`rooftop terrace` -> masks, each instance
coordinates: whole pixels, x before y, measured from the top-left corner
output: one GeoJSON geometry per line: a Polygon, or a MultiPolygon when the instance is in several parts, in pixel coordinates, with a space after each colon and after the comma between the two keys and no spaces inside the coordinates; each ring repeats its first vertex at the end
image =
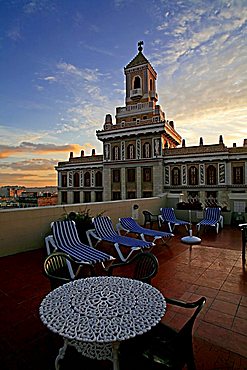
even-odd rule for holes
{"type": "MultiPolygon", "coordinates": [[[[182,228],[176,230],[176,236],[166,245],[158,244],[152,251],[158,258],[160,265],[158,275],[153,279],[153,283],[164,295],[190,301],[203,295],[207,298],[206,306],[195,323],[194,341],[195,357],[198,370],[207,369],[247,369],[247,272],[242,265],[241,252],[241,231],[226,225],[223,230],[216,236],[215,230],[202,234],[202,245],[193,246],[191,250],[187,245],[182,244],[180,238],[185,235],[182,228]]],[[[62,343],[62,339],[53,334],[41,323],[38,312],[40,303],[44,297],[50,290],[49,281],[43,276],[42,267],[45,256],[44,248],[0,258],[0,277],[1,281],[0,296],[0,321],[1,333],[0,346],[1,370],[47,370],[54,369],[54,360],[62,343]]],[[[79,354],[71,351],[67,353],[60,369],[72,369],[71,365],[84,367],[91,366],[95,369],[111,369],[112,365],[108,362],[86,360],[79,354]]],[[[174,326],[180,326],[185,317],[183,312],[169,310],[162,319],[174,326]]]]}

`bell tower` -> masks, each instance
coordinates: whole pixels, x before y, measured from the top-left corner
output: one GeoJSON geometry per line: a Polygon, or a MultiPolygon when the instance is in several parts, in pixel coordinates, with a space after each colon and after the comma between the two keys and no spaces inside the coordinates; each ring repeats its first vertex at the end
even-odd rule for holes
{"type": "Polygon", "coordinates": [[[143,41],[138,41],[138,53],[132,61],[124,68],[124,72],[126,77],[126,99],[125,97],[126,106],[131,105],[138,102],[144,103],[153,101],[157,102],[158,98],[156,91],[156,82],[157,74],[149,62],[143,54],[143,41]]]}

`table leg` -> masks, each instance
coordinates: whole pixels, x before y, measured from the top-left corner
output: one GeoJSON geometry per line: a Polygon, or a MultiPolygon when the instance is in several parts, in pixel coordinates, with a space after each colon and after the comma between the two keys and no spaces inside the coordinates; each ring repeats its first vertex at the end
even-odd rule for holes
{"type": "Polygon", "coordinates": [[[63,348],[62,346],[59,350],[59,352],[55,360],[55,370],[59,370],[60,367],[59,362],[61,360],[64,358],[65,354],[68,344],[68,343],[67,339],[64,339],[64,343],[63,348]]]}
{"type": "Polygon", "coordinates": [[[112,358],[113,362],[113,370],[120,370],[119,364],[119,360],[118,353],[120,343],[118,342],[113,342],[112,345],[112,354],[113,360],[112,358]]]}

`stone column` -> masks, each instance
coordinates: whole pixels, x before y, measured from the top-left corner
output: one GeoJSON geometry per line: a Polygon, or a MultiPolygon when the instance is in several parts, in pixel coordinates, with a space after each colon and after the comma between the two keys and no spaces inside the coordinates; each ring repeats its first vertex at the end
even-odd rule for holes
{"type": "Polygon", "coordinates": [[[126,170],[125,168],[121,168],[121,177],[120,175],[121,181],[121,199],[126,199],[126,170]]]}
{"type": "Polygon", "coordinates": [[[141,198],[142,196],[142,171],[140,166],[136,167],[136,196],[137,198],[141,198]]]}
{"type": "Polygon", "coordinates": [[[111,199],[111,168],[109,167],[104,167],[103,174],[103,201],[110,201],[111,199]]]}

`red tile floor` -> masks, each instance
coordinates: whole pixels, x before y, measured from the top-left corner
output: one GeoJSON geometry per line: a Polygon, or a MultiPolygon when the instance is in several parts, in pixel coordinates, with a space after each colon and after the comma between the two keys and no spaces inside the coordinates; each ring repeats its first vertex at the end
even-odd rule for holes
{"type": "MultiPolygon", "coordinates": [[[[241,232],[236,228],[225,227],[217,236],[214,230],[202,234],[202,244],[191,247],[181,243],[181,237],[185,235],[185,231],[181,227],[175,230],[176,236],[168,242],[168,246],[159,244],[152,251],[158,258],[160,266],[157,276],[153,279],[153,283],[164,295],[190,301],[204,295],[207,299],[207,303],[197,320],[194,327],[194,348],[197,370],[247,369],[247,272],[242,265],[241,252],[241,232]]],[[[41,300],[50,290],[49,281],[42,275],[42,265],[45,254],[44,250],[37,250],[6,257],[0,258],[0,369],[5,370],[49,370],[54,369],[54,360],[62,343],[61,338],[48,331],[40,321],[38,311],[41,300]]],[[[61,369],[72,369],[72,362],[78,369],[78,364],[85,369],[90,366],[95,369],[112,369],[111,364],[105,362],[86,360],[79,354],[70,350],[61,364],[61,369]]],[[[163,320],[178,328],[186,317],[182,309],[174,311],[169,306],[163,320]]]]}

